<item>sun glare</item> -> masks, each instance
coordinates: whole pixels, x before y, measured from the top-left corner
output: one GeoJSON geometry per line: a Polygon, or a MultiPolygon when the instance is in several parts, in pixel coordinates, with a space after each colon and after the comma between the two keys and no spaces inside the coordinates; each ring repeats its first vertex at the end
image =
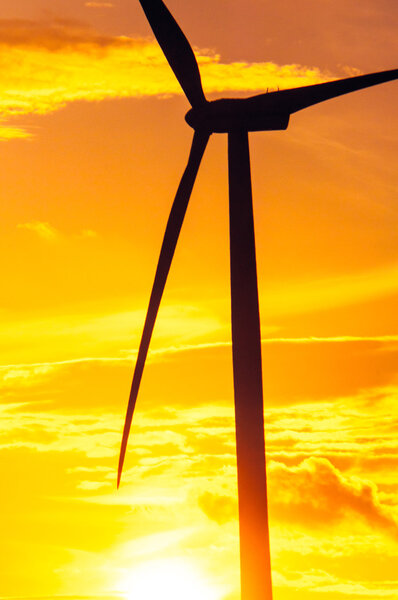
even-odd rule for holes
{"type": "Polygon", "coordinates": [[[224,592],[217,586],[212,584],[188,561],[181,559],[161,559],[147,562],[132,569],[120,585],[126,600],[182,600],[204,600],[221,600],[224,592]]]}

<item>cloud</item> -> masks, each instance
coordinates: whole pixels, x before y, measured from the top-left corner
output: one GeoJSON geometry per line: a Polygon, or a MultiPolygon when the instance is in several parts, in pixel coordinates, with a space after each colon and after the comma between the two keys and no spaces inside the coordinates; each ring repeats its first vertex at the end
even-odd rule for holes
{"type": "Polygon", "coordinates": [[[351,599],[355,597],[360,598],[365,598],[372,600],[384,598],[387,600],[391,600],[397,596],[397,585],[395,580],[383,580],[378,578],[374,581],[363,578],[362,582],[355,578],[351,579],[343,576],[339,573],[333,574],[326,570],[330,566],[325,564],[325,570],[316,568],[294,571],[285,569],[285,572],[277,571],[273,576],[273,580],[275,587],[289,589],[293,589],[295,596],[303,591],[305,595],[308,590],[316,594],[315,598],[334,598],[351,599]]]}
{"type": "MultiPolygon", "coordinates": [[[[396,391],[378,390],[379,399],[371,402],[364,397],[317,404],[292,406],[287,409],[265,410],[269,492],[271,516],[274,523],[293,522],[317,535],[317,530],[324,527],[335,527],[340,532],[346,530],[348,523],[355,536],[355,523],[364,525],[376,536],[383,532],[389,534],[394,540],[398,539],[397,488],[395,474],[397,462],[396,419],[394,415],[396,404],[396,391]]],[[[200,451],[201,462],[195,466],[194,474],[199,478],[205,470],[210,471],[212,462],[217,465],[219,475],[222,464],[235,470],[233,451],[228,457],[221,448],[214,448],[214,440],[233,441],[234,416],[230,413],[227,427],[224,419],[198,419],[197,426],[188,428],[191,434],[188,443],[193,445],[199,433],[207,427],[207,439],[200,451]]],[[[198,495],[198,506],[210,520],[222,525],[236,518],[236,496],[233,488],[227,492],[220,487],[198,495]]]]}
{"type": "Polygon", "coordinates": [[[0,126],[0,141],[9,141],[13,139],[28,139],[32,137],[31,133],[24,129],[19,127],[5,126],[0,126]]]}
{"type": "Polygon", "coordinates": [[[41,239],[52,242],[58,239],[60,234],[56,229],[47,222],[35,221],[16,225],[18,229],[25,229],[33,232],[38,235],[41,239]]]}
{"type": "Polygon", "coordinates": [[[110,2],[85,2],[85,6],[89,8],[113,8],[114,6],[114,4],[110,2]]]}
{"type": "Polygon", "coordinates": [[[38,21],[23,19],[0,19],[0,43],[4,50],[14,48],[30,48],[45,49],[54,52],[58,52],[67,49],[71,50],[76,49],[89,52],[95,47],[102,48],[120,43],[123,44],[123,39],[98,33],[94,29],[79,21],[71,19],[57,19],[38,21]]]}
{"type": "Polygon", "coordinates": [[[109,413],[105,416],[88,414],[82,415],[71,415],[47,412],[31,413],[24,407],[20,407],[17,412],[3,409],[1,413],[2,423],[2,430],[0,434],[0,449],[5,450],[22,448],[39,452],[79,452],[90,458],[102,459],[117,456],[120,439],[120,431],[121,419],[109,413]]]}
{"type": "MultiPolygon", "coordinates": [[[[78,100],[97,101],[105,99],[177,94],[182,92],[156,42],[148,39],[139,39],[126,36],[109,36],[101,34],[83,24],[74,21],[56,20],[48,22],[39,22],[24,20],[0,20],[1,71],[0,84],[0,117],[7,118],[18,115],[45,114],[78,100]]],[[[278,65],[274,63],[222,63],[219,55],[211,52],[198,50],[197,55],[201,70],[205,92],[210,93],[225,91],[263,92],[267,88],[285,88],[317,83],[331,78],[315,68],[310,68],[299,65],[278,65]]],[[[8,137],[27,135],[14,128],[8,132],[8,137]]]]}
{"type": "MultiPolygon", "coordinates": [[[[17,315],[3,315],[2,332],[0,347],[0,371],[11,369],[14,373],[21,369],[24,373],[32,367],[46,366],[50,368],[64,365],[66,367],[72,363],[108,362],[121,363],[130,368],[136,355],[145,316],[145,310],[115,310],[96,313],[79,313],[36,316],[23,320],[17,315]]],[[[161,316],[156,326],[156,334],[150,352],[150,362],[164,362],[166,357],[178,352],[188,354],[191,347],[190,341],[218,337],[224,334],[224,324],[214,315],[205,310],[190,306],[174,305],[161,307],[161,316]],[[171,340],[179,342],[175,345],[169,345],[171,340]]],[[[199,343],[204,349],[208,346],[199,343]]]]}
{"type": "MultiPolygon", "coordinates": [[[[283,463],[287,466],[296,466],[305,459],[312,457],[326,458],[336,467],[343,471],[367,472],[368,478],[378,482],[379,486],[386,485],[388,489],[395,489],[396,480],[392,474],[398,464],[396,430],[397,401],[398,389],[392,385],[387,387],[362,390],[357,396],[335,397],[327,401],[265,409],[267,450],[268,459],[283,463]]],[[[380,487],[385,503],[385,487],[380,487]]]]}
{"type": "Polygon", "coordinates": [[[311,528],[332,525],[344,519],[350,519],[354,516],[358,517],[363,521],[373,530],[378,530],[390,535],[398,541],[398,522],[391,508],[381,503],[376,484],[353,476],[344,475],[326,459],[312,457],[305,460],[296,467],[288,467],[279,463],[270,463],[269,474],[271,507],[274,515],[283,520],[295,521],[311,528]]]}
{"type": "Polygon", "coordinates": [[[101,482],[84,480],[77,485],[77,488],[88,491],[96,491],[99,489],[106,487],[111,487],[111,482],[101,482]]]}
{"type": "Polygon", "coordinates": [[[199,497],[198,502],[199,507],[201,508],[208,518],[215,521],[220,525],[238,517],[237,510],[237,503],[236,499],[226,495],[220,495],[209,492],[205,492],[199,497]]]}
{"type": "MultiPolygon", "coordinates": [[[[39,392],[54,384],[59,390],[57,397],[70,395],[72,405],[90,406],[94,399],[88,391],[101,380],[100,391],[96,401],[109,403],[117,390],[124,397],[130,384],[144,317],[143,311],[126,311],[93,315],[76,314],[14,322],[9,319],[3,326],[2,363],[0,367],[0,387],[8,401],[15,402],[27,399],[30,387],[32,402],[41,402],[39,392]],[[21,353],[22,339],[25,351],[21,353]],[[38,358],[31,362],[32,355],[38,358]]],[[[368,404],[358,409],[358,418],[374,410],[378,398],[396,397],[398,341],[396,336],[345,337],[305,338],[264,338],[262,348],[264,363],[264,393],[267,423],[273,407],[278,409],[300,403],[303,416],[315,412],[325,399],[335,403],[331,427],[335,426],[341,399],[351,404],[354,398],[361,398],[368,404]]],[[[205,334],[212,339],[227,336],[221,323],[207,314],[188,307],[164,307],[153,344],[148,355],[146,374],[150,402],[159,407],[169,386],[173,391],[173,406],[202,405],[207,402],[210,387],[217,402],[228,402],[233,394],[230,357],[231,341],[197,342],[205,334]],[[192,334],[192,342],[185,343],[187,330],[192,334]],[[170,340],[177,337],[182,342],[170,345],[170,340]],[[204,379],[197,376],[200,372],[209,373],[204,379]]],[[[289,430],[297,427],[297,413],[284,426],[284,435],[271,439],[273,450],[287,452],[296,442],[296,438],[288,440],[289,430]]],[[[199,436],[195,442],[199,451],[204,443],[199,436]]],[[[379,458],[373,453],[368,459],[374,462],[379,458]]],[[[306,441],[301,437],[300,446],[306,441]]]]}
{"type": "Polygon", "coordinates": [[[80,237],[85,238],[94,238],[98,237],[98,233],[95,231],[91,229],[85,229],[81,231],[80,236],[80,237]]]}
{"type": "MultiPolygon", "coordinates": [[[[91,229],[84,229],[74,235],[68,236],[62,233],[48,222],[37,221],[33,221],[16,225],[18,229],[24,229],[34,233],[43,240],[53,242],[58,240],[70,238],[92,239],[98,237],[98,233],[91,229]]],[[[1,128],[0,130],[0,139],[1,137],[1,128]]]]}
{"type": "Polygon", "coordinates": [[[387,343],[391,342],[398,343],[398,335],[370,336],[357,336],[348,335],[344,336],[323,336],[294,337],[286,338],[282,337],[266,338],[262,338],[262,344],[280,344],[284,343],[289,344],[330,344],[352,342],[374,342],[387,343]]]}
{"type": "MultiPolygon", "coordinates": [[[[310,457],[295,467],[291,467],[271,461],[268,467],[268,479],[271,519],[298,523],[312,530],[318,530],[320,526],[324,527],[333,526],[337,523],[357,517],[372,530],[385,532],[398,541],[398,522],[390,506],[382,504],[377,487],[374,483],[352,476],[344,475],[325,458],[310,457]]],[[[198,498],[198,505],[209,519],[221,524],[237,518],[237,500],[232,496],[206,492],[198,498]]]]}
{"type": "MultiPolygon", "coordinates": [[[[116,595],[108,595],[110,594],[102,595],[97,594],[93,595],[76,595],[57,595],[56,598],[58,600],[121,600],[120,594],[116,595]]],[[[54,600],[54,595],[48,596],[36,596],[13,596],[11,600],[54,600]]]]}

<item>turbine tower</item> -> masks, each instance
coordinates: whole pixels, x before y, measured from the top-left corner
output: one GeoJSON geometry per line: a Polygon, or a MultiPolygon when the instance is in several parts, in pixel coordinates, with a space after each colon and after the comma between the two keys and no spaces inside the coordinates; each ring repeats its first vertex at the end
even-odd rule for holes
{"type": "Polygon", "coordinates": [[[291,114],[317,103],[348,93],[398,78],[398,69],[369,74],[315,85],[267,93],[244,99],[223,99],[210,102],[205,99],[198,66],[190,44],[162,0],[139,0],[154,34],[191,106],[185,118],[194,131],[190,155],[176,194],[165,231],[135,368],[124,427],[119,461],[117,486],[119,486],[132,418],[151,337],[161,299],[190,196],[204,151],[211,133],[228,133],[231,305],[232,339],[238,483],[241,583],[241,600],[272,600],[264,431],[260,325],[259,315],[248,132],[286,129],[291,114]]]}

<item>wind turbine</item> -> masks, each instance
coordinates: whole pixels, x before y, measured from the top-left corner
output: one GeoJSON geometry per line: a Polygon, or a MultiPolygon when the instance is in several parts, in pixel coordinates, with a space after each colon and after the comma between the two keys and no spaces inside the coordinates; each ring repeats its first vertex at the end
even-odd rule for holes
{"type": "Polygon", "coordinates": [[[194,182],[209,138],[212,133],[228,133],[230,241],[231,303],[233,365],[235,406],[240,541],[241,600],[272,600],[272,589],[269,538],[263,410],[260,324],[259,315],[248,132],[286,129],[291,114],[322,101],[398,78],[398,69],[380,72],[314,85],[262,94],[245,99],[224,99],[207,102],[202,88],[199,70],[193,51],[185,36],[162,0],[139,0],[155,36],[167,60],[192,107],[184,118],[194,131],[190,155],[173,203],[164,236],[135,367],[122,439],[117,482],[119,486],[132,418],[151,337],[161,299],[194,182]]]}

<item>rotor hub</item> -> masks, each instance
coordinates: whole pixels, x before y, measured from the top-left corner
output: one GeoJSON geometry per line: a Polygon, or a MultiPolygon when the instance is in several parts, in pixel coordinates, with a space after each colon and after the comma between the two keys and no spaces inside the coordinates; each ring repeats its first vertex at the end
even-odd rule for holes
{"type": "Polygon", "coordinates": [[[253,106],[248,103],[246,99],[221,99],[210,102],[189,110],[185,117],[186,122],[195,130],[205,130],[211,133],[227,133],[238,130],[253,131],[285,130],[289,122],[289,114],[280,114],[272,112],[266,113],[263,111],[253,110],[253,106]]]}

